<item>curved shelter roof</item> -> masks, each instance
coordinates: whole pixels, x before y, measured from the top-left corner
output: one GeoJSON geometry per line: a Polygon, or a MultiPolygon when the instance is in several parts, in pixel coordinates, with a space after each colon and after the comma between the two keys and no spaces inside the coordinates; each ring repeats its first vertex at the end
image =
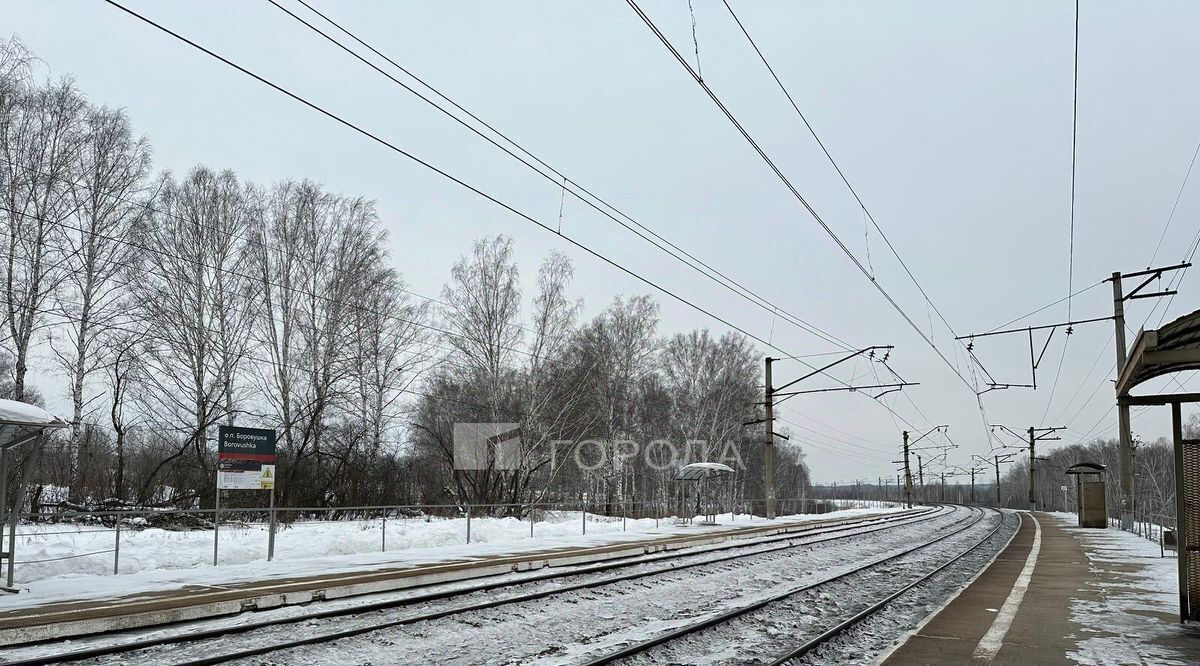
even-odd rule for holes
{"type": "Polygon", "coordinates": [[[1106,465],[1090,462],[1082,462],[1073,465],[1065,471],[1065,474],[1083,474],[1098,473],[1102,472],[1106,469],[1106,465]]]}
{"type": "Polygon", "coordinates": [[[674,478],[678,480],[691,481],[704,479],[716,476],[721,476],[735,473],[734,469],[725,464],[712,462],[698,462],[684,466],[677,473],[674,478]]]}
{"type": "MultiPolygon", "coordinates": [[[[1200,309],[1181,317],[1155,330],[1142,330],[1138,335],[1119,375],[1117,385],[1117,397],[1136,402],[1136,397],[1129,395],[1133,388],[1155,377],[1188,370],[1200,370],[1200,309]]],[[[1165,401],[1159,398],[1152,404],[1160,404],[1165,401]]]]}

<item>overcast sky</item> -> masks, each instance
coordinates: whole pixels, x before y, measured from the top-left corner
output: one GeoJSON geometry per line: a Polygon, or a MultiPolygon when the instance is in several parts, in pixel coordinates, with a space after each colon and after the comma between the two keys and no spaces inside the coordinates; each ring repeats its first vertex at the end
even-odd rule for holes
{"type": "MultiPolygon", "coordinates": [[[[855,346],[892,344],[894,369],[917,386],[881,399],[912,425],[950,424],[956,465],[990,449],[975,395],[898,314],[796,200],[624,2],[316,2],[318,8],[591,191],[792,314],[855,346]]],[[[909,268],[958,334],[986,331],[1067,295],[1070,216],[1074,2],[730,2],[909,268]]],[[[393,260],[415,292],[436,297],[455,259],[481,235],[511,234],[527,289],[542,256],[557,248],[576,262],[575,292],[591,317],[619,294],[650,293],[662,304],[661,333],[727,326],[672,300],[532,224],[97,0],[47,3],[5,0],[0,31],[18,35],[54,75],[72,74],[93,102],[124,107],[154,145],[156,168],[182,172],[200,162],[263,184],[286,178],[312,178],[339,192],[376,199],[390,234],[393,260]]],[[[1200,93],[1192,75],[1200,61],[1200,3],[1087,2],[1080,17],[1078,151],[1074,268],[1076,290],[1097,284],[1113,272],[1179,262],[1198,227],[1200,181],[1185,188],[1158,254],[1154,252],[1200,137],[1200,93]]],[[[540,220],[557,227],[561,191],[265,2],[131,2],[128,6],[387,139],[540,220]]],[[[912,285],[719,1],[694,0],[702,76],[842,240],[961,372],[972,379],[962,348],[912,285]]],[[[1062,331],[1051,341],[1038,375],[1038,387],[985,394],[986,419],[1022,430],[1030,425],[1067,425],[1063,443],[1114,433],[1112,324],[1079,325],[1064,352],[1062,331]],[[1060,356],[1065,360],[1049,407],[1060,356]]],[[[816,481],[893,477],[903,423],[866,395],[831,393],[794,397],[781,407],[783,425],[806,450],[816,481]]],[[[836,348],[718,287],[569,197],[564,205],[561,232],[793,354],[825,353],[836,348]]],[[[999,382],[1029,383],[1028,339],[1014,336],[977,341],[975,350],[999,382]]],[[[687,2],[643,2],[644,9],[694,66],[695,56],[687,2]]],[[[1111,287],[1103,283],[1072,300],[1075,319],[1111,315],[1111,287]]],[[[1134,413],[1134,431],[1148,440],[1169,434],[1166,408],[1134,413]]],[[[1197,308],[1200,277],[1188,274],[1166,320],[1197,308]]],[[[1016,325],[1064,322],[1065,302],[1016,325]]],[[[1151,313],[1154,300],[1131,304],[1129,327],[1136,330],[1151,313]]],[[[794,361],[776,364],[776,385],[807,371],[794,361]]],[[[837,375],[846,381],[875,382],[861,362],[837,375]]],[[[43,374],[40,389],[65,405],[65,393],[43,374]]],[[[837,385],[815,377],[807,388],[837,385]]],[[[1148,322],[1156,327],[1165,301],[1148,322]]]]}

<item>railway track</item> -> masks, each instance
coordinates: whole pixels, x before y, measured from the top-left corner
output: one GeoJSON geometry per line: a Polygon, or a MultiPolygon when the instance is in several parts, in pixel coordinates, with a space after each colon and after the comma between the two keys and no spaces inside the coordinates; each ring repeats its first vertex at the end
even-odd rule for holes
{"type": "MultiPolygon", "coordinates": [[[[784,664],[810,653],[845,633],[889,604],[959,561],[988,542],[1004,525],[1003,514],[993,509],[972,509],[978,514],[965,525],[952,531],[827,578],[741,605],[714,615],[710,615],[639,642],[633,643],[588,659],[582,663],[592,666],[633,658],[659,647],[688,638],[696,638],[704,632],[740,619],[754,612],[807,592],[813,592],[835,583],[876,570],[882,566],[949,540],[964,533],[980,524],[991,511],[1001,517],[995,526],[969,547],[955,554],[932,569],[882,597],[872,601],[869,605],[818,634],[766,659],[756,659],[754,663],[784,664]]],[[[679,663],[679,655],[672,655],[670,661],[679,663]]]]}
{"type": "Polygon", "coordinates": [[[443,618],[451,616],[659,575],[860,536],[865,536],[953,515],[959,507],[933,507],[894,516],[874,517],[781,535],[743,540],[719,545],[567,568],[508,579],[417,594],[273,619],[242,622],[235,626],[188,630],[168,625],[129,640],[116,636],[101,637],[94,646],[81,647],[78,639],[60,644],[66,649],[54,650],[60,643],[44,642],[32,648],[25,647],[0,651],[0,661],[6,664],[29,665],[130,657],[138,652],[175,644],[195,643],[265,628],[298,627],[315,621],[361,616],[423,603],[450,600],[461,596],[627,569],[642,568],[596,579],[545,587],[527,592],[399,618],[385,619],[362,626],[259,645],[247,649],[220,651],[200,657],[171,660],[170,655],[160,655],[155,661],[180,665],[216,664],[231,660],[258,656],[281,650],[348,638],[383,629],[443,618]],[[173,628],[180,629],[180,633],[165,633],[173,628]]]}

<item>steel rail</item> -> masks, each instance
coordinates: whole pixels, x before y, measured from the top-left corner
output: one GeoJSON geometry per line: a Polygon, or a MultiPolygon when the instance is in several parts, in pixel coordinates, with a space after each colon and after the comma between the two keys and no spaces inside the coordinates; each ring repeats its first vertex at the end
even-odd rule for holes
{"type": "Polygon", "coordinates": [[[700,621],[679,627],[643,641],[637,642],[620,649],[583,662],[587,666],[593,666],[610,663],[616,660],[631,657],[652,648],[732,620],[776,602],[806,591],[814,589],[873,568],[930,546],[962,533],[978,524],[987,514],[981,510],[979,516],[968,524],[954,531],[880,559],[831,577],[771,596],[706,618],[700,621]]]}
{"type": "MultiPolygon", "coordinates": [[[[508,597],[391,621],[370,626],[305,638],[224,655],[179,663],[186,664],[213,664],[232,659],[254,656],[278,650],[331,641],[394,626],[399,626],[514,603],[666,573],[872,533],[934,519],[949,514],[935,507],[915,512],[905,512],[899,516],[867,517],[826,527],[818,526],[807,530],[717,546],[700,550],[682,549],[678,552],[620,558],[615,561],[543,573],[512,580],[489,582],[471,586],[438,591],[270,620],[247,622],[234,626],[146,638],[124,643],[79,649],[61,653],[12,660],[0,658],[8,666],[32,666],[116,655],[164,645],[193,642],[260,629],[324,619],[357,615],[560,578],[577,576],[730,550],[746,549],[748,551],[652,569],[508,597]],[[832,535],[817,540],[810,537],[832,535]],[[768,548],[754,548],[766,544],[768,548]]],[[[169,628],[173,625],[160,625],[157,629],[169,628]]]]}
{"type": "Polygon", "coordinates": [[[874,614],[902,595],[946,569],[980,547],[992,538],[1004,526],[1003,513],[997,526],[975,544],[914,581],[812,639],[785,653],[771,662],[771,666],[777,666],[803,656],[824,644],[833,638],[842,634],[864,619],[874,614]]]}

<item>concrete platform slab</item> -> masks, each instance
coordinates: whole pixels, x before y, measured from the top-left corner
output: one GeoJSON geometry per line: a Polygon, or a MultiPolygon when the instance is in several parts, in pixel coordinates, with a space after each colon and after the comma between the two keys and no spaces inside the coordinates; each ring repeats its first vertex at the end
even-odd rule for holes
{"type": "Polygon", "coordinates": [[[1111,530],[1086,530],[1070,526],[1062,518],[1042,513],[1022,513],[1022,525],[1012,542],[972,584],[881,662],[888,665],[989,663],[1025,666],[1078,663],[1113,664],[1147,663],[1160,664],[1200,664],[1200,630],[1179,626],[1169,614],[1147,610],[1133,615],[1112,600],[1114,589],[1127,597],[1140,598],[1156,595],[1172,599],[1174,579],[1161,572],[1143,573],[1146,566],[1133,555],[1140,537],[1111,530]],[[1100,543],[1129,540],[1129,550],[1110,549],[1105,557],[1100,543]],[[1159,583],[1165,575],[1170,591],[1159,583]]]}

